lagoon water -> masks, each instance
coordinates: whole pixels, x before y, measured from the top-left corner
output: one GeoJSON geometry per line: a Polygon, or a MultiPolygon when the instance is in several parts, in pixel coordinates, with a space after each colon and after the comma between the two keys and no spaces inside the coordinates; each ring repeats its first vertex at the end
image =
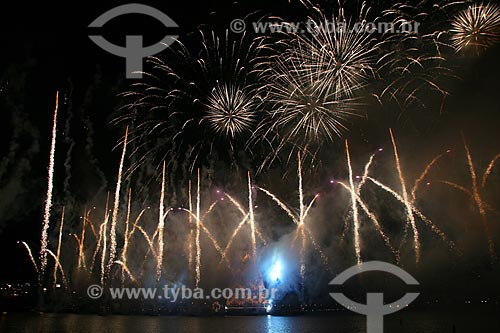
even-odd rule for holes
{"type": "MultiPolygon", "coordinates": [[[[25,313],[8,313],[0,314],[0,332],[83,332],[184,332],[188,333],[209,332],[236,332],[240,333],[251,332],[277,333],[294,332],[318,332],[339,333],[350,332],[359,333],[366,332],[365,317],[345,312],[328,315],[306,315],[290,317],[266,316],[193,317],[175,316],[134,316],[114,315],[106,316],[77,314],[25,313]]],[[[476,332],[481,333],[500,332],[500,313],[499,309],[484,311],[465,311],[446,313],[435,311],[417,311],[394,314],[386,317],[384,332],[403,333],[449,333],[476,332]]]]}

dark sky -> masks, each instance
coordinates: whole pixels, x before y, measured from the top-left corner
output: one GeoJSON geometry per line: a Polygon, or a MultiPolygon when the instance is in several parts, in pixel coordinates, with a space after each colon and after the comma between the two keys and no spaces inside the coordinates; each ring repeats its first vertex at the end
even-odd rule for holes
{"type": "MultiPolygon", "coordinates": [[[[10,4],[0,12],[0,96],[6,90],[5,85],[22,87],[16,106],[21,106],[28,118],[13,120],[12,114],[2,115],[9,121],[1,124],[2,134],[1,156],[7,156],[12,146],[10,142],[16,126],[36,137],[39,145],[35,152],[29,153],[30,143],[19,141],[20,148],[10,163],[9,170],[16,169],[25,158],[29,164],[23,172],[29,186],[15,183],[10,185],[16,200],[10,201],[10,192],[1,192],[0,197],[8,205],[1,205],[3,213],[0,222],[0,263],[9,269],[0,269],[0,281],[34,276],[24,251],[15,241],[22,239],[38,248],[46,180],[51,123],[55,92],[59,90],[67,97],[71,87],[74,118],[81,131],[73,129],[74,140],[84,141],[88,130],[83,120],[88,117],[94,127],[95,154],[100,168],[108,178],[114,175],[119,157],[119,151],[112,150],[121,131],[109,124],[120,102],[116,96],[128,83],[124,78],[125,61],[102,50],[88,38],[88,24],[107,10],[125,2],[91,4],[87,2],[67,2],[63,5],[49,2],[29,4],[19,2],[10,4]],[[14,77],[14,81],[5,80],[14,77]]],[[[464,60],[460,72],[461,79],[452,84],[455,93],[447,100],[449,108],[448,114],[438,122],[435,137],[447,142],[455,142],[461,130],[484,147],[485,156],[497,150],[500,107],[498,95],[500,68],[498,60],[500,49],[496,47],[483,57],[475,60],[464,60]]],[[[202,24],[207,24],[216,29],[226,29],[231,19],[244,17],[253,12],[291,17],[295,16],[300,7],[285,0],[230,1],[210,0],[206,1],[148,1],[142,3],[151,5],[171,17],[180,26],[177,31],[182,38],[195,31],[202,24]]],[[[162,26],[152,18],[130,16],[113,20],[100,31],[111,42],[122,45],[126,34],[141,34],[145,36],[145,44],[156,42],[166,34],[162,26]]],[[[91,183],[99,181],[97,173],[78,169],[78,156],[74,161],[73,172],[91,183]]],[[[80,154],[81,161],[86,159],[83,148],[78,147],[74,150],[80,154]]],[[[93,187],[89,186],[82,198],[91,197],[93,187]]],[[[63,161],[60,156],[57,172],[64,172],[63,161]]],[[[422,141],[430,151],[433,143],[427,138],[422,141]]],[[[58,195],[62,196],[62,180],[58,179],[58,195]]],[[[69,144],[60,136],[63,145],[69,144]]],[[[69,108],[63,103],[62,110],[69,108]]]]}

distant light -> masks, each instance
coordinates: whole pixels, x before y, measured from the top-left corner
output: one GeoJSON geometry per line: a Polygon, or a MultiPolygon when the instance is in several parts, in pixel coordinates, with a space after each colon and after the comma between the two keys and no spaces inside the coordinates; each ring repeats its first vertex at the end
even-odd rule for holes
{"type": "Polygon", "coordinates": [[[270,277],[272,281],[280,280],[282,268],[280,261],[276,261],[271,269],[270,273],[270,277]]]}
{"type": "Polygon", "coordinates": [[[450,149],[446,150],[446,153],[451,153],[452,151],[453,150],[450,149]]]}
{"type": "Polygon", "coordinates": [[[61,288],[61,285],[60,284],[56,284],[55,287],[57,288],[61,288]]]}
{"type": "Polygon", "coordinates": [[[378,151],[381,152],[385,149],[382,148],[379,148],[378,151]]]}
{"type": "Polygon", "coordinates": [[[333,184],[336,182],[332,179],[331,181],[330,179],[330,183],[333,184]]]}

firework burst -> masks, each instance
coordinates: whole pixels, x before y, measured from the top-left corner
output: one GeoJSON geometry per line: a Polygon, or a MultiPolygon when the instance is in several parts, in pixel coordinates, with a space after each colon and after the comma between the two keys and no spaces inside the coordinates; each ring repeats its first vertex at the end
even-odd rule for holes
{"type": "Polygon", "coordinates": [[[318,147],[324,142],[331,142],[343,136],[352,117],[361,115],[361,104],[356,95],[374,75],[374,66],[378,47],[378,43],[371,33],[356,31],[341,12],[330,19],[320,13],[318,19],[309,18],[308,25],[309,34],[288,33],[273,48],[275,55],[263,64],[265,68],[261,74],[267,83],[264,88],[266,92],[265,99],[268,116],[261,124],[256,136],[260,139],[263,133],[269,142],[274,142],[273,151],[265,162],[272,162],[286,147],[291,147],[288,159],[296,149],[307,155],[315,156],[318,147]]]}
{"type": "Polygon", "coordinates": [[[471,5],[466,9],[456,15],[452,21],[451,36],[452,43],[457,51],[461,51],[472,48],[478,53],[492,46],[500,41],[500,5],[490,3],[486,4],[482,3],[471,5]]]}
{"type": "Polygon", "coordinates": [[[122,94],[131,101],[126,107],[126,113],[114,121],[132,121],[136,126],[130,130],[131,139],[139,142],[139,151],[146,151],[131,170],[148,160],[174,160],[185,159],[191,173],[195,170],[196,166],[216,156],[224,157],[234,162],[236,149],[244,149],[246,140],[251,134],[257,120],[257,107],[260,103],[255,77],[256,63],[260,40],[250,38],[243,34],[236,36],[227,32],[220,36],[213,32],[206,33],[200,30],[201,50],[192,51],[183,44],[178,43],[169,50],[165,58],[154,57],[147,60],[152,68],[144,81],[133,85],[131,91],[122,94]]]}

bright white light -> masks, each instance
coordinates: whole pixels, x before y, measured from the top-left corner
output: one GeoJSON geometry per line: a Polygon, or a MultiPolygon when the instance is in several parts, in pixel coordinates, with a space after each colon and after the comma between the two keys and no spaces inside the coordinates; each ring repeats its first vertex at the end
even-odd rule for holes
{"type": "Polygon", "coordinates": [[[278,261],[276,261],[273,266],[270,272],[270,277],[272,281],[274,281],[279,280],[281,276],[281,272],[282,268],[281,263],[278,261]]]}

